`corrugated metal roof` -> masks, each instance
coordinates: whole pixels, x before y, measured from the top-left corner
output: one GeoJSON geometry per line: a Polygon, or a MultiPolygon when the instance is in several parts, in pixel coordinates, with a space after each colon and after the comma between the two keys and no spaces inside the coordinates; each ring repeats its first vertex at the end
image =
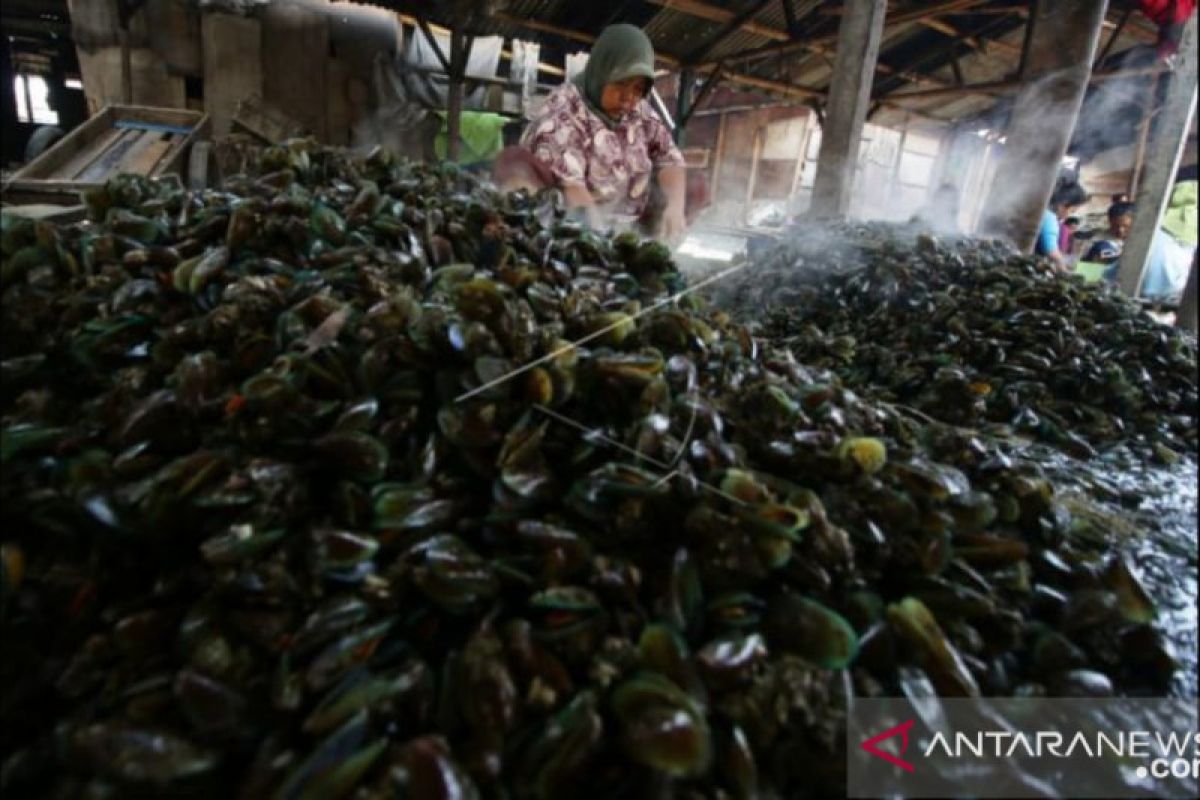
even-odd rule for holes
{"type": "MultiPolygon", "coordinates": [[[[1009,0],[994,0],[984,3],[985,8],[939,18],[940,31],[917,22],[886,28],[880,54],[881,71],[875,87],[884,94],[955,85],[956,79],[948,64],[951,38],[943,26],[984,38],[984,53],[960,46],[959,65],[967,84],[1003,80],[1016,71],[1025,25],[1015,11],[1007,15],[987,12],[1018,8],[1009,0]],[[1009,46],[986,45],[990,36],[1009,46]],[[908,80],[913,73],[925,76],[919,80],[908,80]]],[[[509,0],[496,3],[511,19],[528,20],[541,31],[493,17],[488,24],[491,32],[511,37],[541,40],[544,60],[582,49],[587,44],[560,32],[573,31],[594,37],[609,21],[627,21],[643,26],[659,52],[677,59],[697,51],[727,26],[723,23],[658,2],[619,0],[606,3],[583,3],[566,0],[509,0]],[[561,34],[551,33],[546,26],[555,26],[561,34]]],[[[817,89],[826,88],[830,78],[830,56],[799,50],[738,64],[735,69],[742,74],[817,89]]],[[[951,95],[902,101],[907,108],[949,120],[974,115],[996,104],[1000,98],[983,95],[951,95]]],[[[824,38],[831,49],[840,17],[819,0],[791,0],[804,39],[824,38]]],[[[712,49],[708,59],[715,60],[776,43],[781,39],[745,29],[733,32],[712,49]]],[[[1116,54],[1147,42],[1146,22],[1136,14],[1110,50],[1116,54]]],[[[785,32],[787,25],[782,2],[768,2],[750,20],[759,27],[785,32]]],[[[429,4],[400,0],[382,0],[373,4],[411,13],[414,8],[424,7],[438,23],[451,3],[429,4]]],[[[700,0],[703,4],[723,10],[727,18],[740,13],[752,0],[700,0]]],[[[1116,21],[1133,0],[1112,0],[1109,18],[1116,21]]],[[[1115,26],[1110,23],[1100,41],[1106,45],[1115,26]]],[[[905,3],[905,8],[919,8],[919,3],[905,3]]]]}

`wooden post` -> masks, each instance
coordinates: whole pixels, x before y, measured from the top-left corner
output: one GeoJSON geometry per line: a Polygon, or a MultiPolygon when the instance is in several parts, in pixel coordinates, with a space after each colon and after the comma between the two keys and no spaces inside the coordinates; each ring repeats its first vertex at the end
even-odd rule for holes
{"type": "Polygon", "coordinates": [[[714,147],[712,177],[710,188],[710,196],[715,204],[718,197],[718,189],[724,157],[727,115],[723,111],[719,113],[716,143],[714,147]]]}
{"type": "Polygon", "coordinates": [[[450,67],[447,116],[447,159],[455,162],[459,158],[461,146],[461,120],[463,97],[463,85],[474,37],[463,32],[457,26],[451,33],[450,67]]]}
{"type": "Polygon", "coordinates": [[[1200,258],[1200,249],[1194,254],[1193,262],[1176,317],[1176,325],[1193,333],[1197,333],[1197,304],[1198,300],[1197,291],[1198,269],[1197,263],[1200,258]]]}
{"type": "Polygon", "coordinates": [[[540,56],[540,43],[513,40],[513,56],[511,62],[511,78],[515,81],[519,82],[521,95],[520,100],[521,115],[528,119],[532,111],[531,104],[536,91],[538,64],[540,56]]]}
{"type": "Polygon", "coordinates": [[[801,138],[801,142],[790,186],[788,197],[790,208],[802,177],[803,168],[806,161],[810,142],[815,125],[815,113],[805,119],[805,128],[801,138]]]}
{"type": "Polygon", "coordinates": [[[764,142],[764,128],[760,126],[756,129],[752,153],[751,168],[747,183],[743,215],[744,221],[748,224],[752,205],[755,186],[757,179],[758,169],[764,142]]]}
{"type": "Polygon", "coordinates": [[[676,144],[680,147],[684,146],[686,125],[691,115],[695,77],[694,71],[689,67],[685,67],[679,71],[679,83],[677,96],[674,137],[676,144]]]}
{"type": "Polygon", "coordinates": [[[1028,72],[1033,81],[1019,93],[996,172],[1005,178],[992,184],[983,231],[1006,238],[1025,251],[1032,250],[1041,219],[1055,186],[1084,95],[1103,22],[1106,3],[1089,0],[1039,0],[1029,49],[1028,72]]]}
{"type": "Polygon", "coordinates": [[[906,113],[902,127],[900,139],[887,193],[889,200],[896,195],[900,179],[900,173],[910,122],[909,116],[906,113]]]}
{"type": "Polygon", "coordinates": [[[886,12],[886,0],[847,0],[839,29],[839,36],[814,187],[810,217],[845,218],[848,214],[860,141],[869,105],[872,84],[886,12]]]}
{"type": "Polygon", "coordinates": [[[1132,199],[1136,196],[1144,167],[1147,146],[1154,115],[1154,110],[1158,81],[1154,81],[1150,91],[1145,95],[1143,103],[1143,115],[1138,130],[1138,138],[1135,153],[1134,167],[1131,171],[1127,188],[1127,192],[1132,199]]]}
{"type": "Polygon", "coordinates": [[[33,109],[31,99],[31,94],[28,75],[22,75],[21,79],[24,92],[25,110],[28,122],[34,124],[33,109]]]}
{"type": "Polygon", "coordinates": [[[133,101],[132,76],[132,59],[130,41],[130,33],[127,20],[124,20],[119,32],[121,67],[122,102],[126,105],[132,105],[133,101]]]}
{"type": "Polygon", "coordinates": [[[204,108],[210,116],[213,135],[219,139],[229,134],[233,117],[237,112],[239,104],[249,98],[261,98],[265,95],[262,71],[262,51],[263,35],[262,24],[258,19],[208,11],[201,16],[204,77],[204,108]]]}
{"type": "Polygon", "coordinates": [[[1197,17],[1193,15],[1187,22],[1167,92],[1148,151],[1149,156],[1137,198],[1134,221],[1121,256],[1118,280],[1122,291],[1136,297],[1142,286],[1154,237],[1160,226],[1163,213],[1169,200],[1196,108],[1197,98],[1197,17]]]}

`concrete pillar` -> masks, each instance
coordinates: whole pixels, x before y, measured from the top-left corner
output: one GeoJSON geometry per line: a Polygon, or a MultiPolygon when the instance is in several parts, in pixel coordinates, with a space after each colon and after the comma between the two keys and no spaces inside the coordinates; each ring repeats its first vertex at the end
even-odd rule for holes
{"type": "Polygon", "coordinates": [[[862,130],[869,108],[872,85],[886,13],[887,0],[846,0],[839,29],[838,40],[814,187],[812,204],[809,216],[817,218],[844,218],[848,215],[862,130]]]}
{"type": "Polygon", "coordinates": [[[1168,203],[1195,111],[1197,99],[1197,19],[1194,13],[1186,25],[1174,72],[1170,77],[1164,105],[1159,115],[1147,151],[1147,158],[1139,191],[1133,199],[1136,206],[1135,218],[1121,256],[1118,281],[1122,291],[1135,297],[1142,286],[1154,237],[1160,226],[1163,213],[1168,203]]]}
{"type": "Polygon", "coordinates": [[[985,209],[982,232],[1007,239],[1026,252],[1032,249],[1044,210],[1050,200],[1081,106],[1101,32],[1107,3],[1096,0],[1040,0],[1029,22],[1033,27],[1028,49],[1027,83],[1016,99],[1004,146],[985,209]]]}
{"type": "Polygon", "coordinates": [[[1193,256],[1193,264],[1183,292],[1179,310],[1176,319],[1176,325],[1193,333],[1197,333],[1197,304],[1198,300],[1197,291],[1198,267],[1197,263],[1200,258],[1200,250],[1193,256]]]}

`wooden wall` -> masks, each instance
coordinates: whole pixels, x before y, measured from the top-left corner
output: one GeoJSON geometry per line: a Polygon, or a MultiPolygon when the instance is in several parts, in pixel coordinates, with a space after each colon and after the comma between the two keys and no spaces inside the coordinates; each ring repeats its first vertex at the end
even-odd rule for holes
{"type": "MultiPolygon", "coordinates": [[[[370,78],[366,61],[333,57],[329,19],[322,11],[304,4],[276,3],[249,17],[217,12],[202,12],[189,0],[150,0],[130,21],[133,104],[180,108],[201,108],[211,114],[215,136],[226,135],[238,104],[247,97],[259,98],[267,107],[297,122],[322,141],[349,145],[353,126],[368,111],[370,78]]],[[[95,113],[106,105],[123,102],[120,37],[116,0],[68,0],[90,113],[95,113]]]]}
{"type": "MultiPolygon", "coordinates": [[[[739,225],[745,222],[750,209],[773,203],[794,215],[803,213],[809,205],[822,133],[814,113],[804,106],[771,105],[757,108],[736,107],[722,114],[707,111],[690,122],[685,143],[690,147],[711,148],[708,172],[710,186],[715,186],[712,208],[705,218],[714,224],[739,225]]],[[[856,218],[908,220],[924,205],[935,183],[943,130],[913,127],[906,131],[874,125],[866,125],[851,210],[856,218]]]]}

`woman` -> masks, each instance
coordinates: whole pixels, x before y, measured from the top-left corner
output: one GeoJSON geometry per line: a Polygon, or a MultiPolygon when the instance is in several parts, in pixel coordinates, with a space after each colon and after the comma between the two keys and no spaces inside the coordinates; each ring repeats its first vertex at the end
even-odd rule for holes
{"type": "Polygon", "coordinates": [[[621,24],[606,28],[597,39],[584,71],[552,92],[521,138],[521,151],[506,150],[496,162],[495,177],[502,188],[540,188],[551,182],[562,189],[569,207],[583,210],[593,227],[641,227],[645,233],[667,241],[678,241],[684,233],[686,181],[684,160],[664,123],[658,118],[645,99],[653,84],[654,49],[645,33],[633,25],[621,24]],[[662,199],[655,204],[656,187],[662,199]]]}
{"type": "Polygon", "coordinates": [[[1105,238],[1095,241],[1084,256],[1083,261],[1099,263],[1114,263],[1120,256],[1133,221],[1134,207],[1130,202],[1115,202],[1109,208],[1107,214],[1109,227],[1105,238]]]}
{"type": "Polygon", "coordinates": [[[1087,203],[1089,196],[1078,183],[1067,183],[1059,186],[1055,191],[1051,199],[1049,208],[1044,211],[1041,225],[1035,245],[1035,254],[1049,257],[1060,271],[1069,271],[1068,255],[1060,247],[1061,223],[1077,209],[1087,203]]]}

